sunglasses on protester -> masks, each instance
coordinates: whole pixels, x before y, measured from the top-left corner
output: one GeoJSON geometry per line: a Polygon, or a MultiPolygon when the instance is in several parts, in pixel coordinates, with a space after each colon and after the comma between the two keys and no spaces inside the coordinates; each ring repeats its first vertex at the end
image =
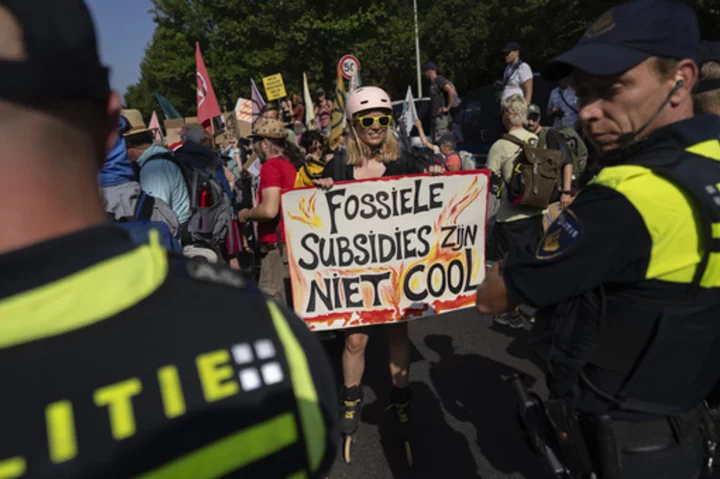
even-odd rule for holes
{"type": "Polygon", "coordinates": [[[381,128],[387,128],[390,126],[392,119],[392,115],[385,115],[377,117],[367,116],[362,116],[357,118],[357,120],[363,128],[368,129],[373,128],[377,125],[381,128]]]}

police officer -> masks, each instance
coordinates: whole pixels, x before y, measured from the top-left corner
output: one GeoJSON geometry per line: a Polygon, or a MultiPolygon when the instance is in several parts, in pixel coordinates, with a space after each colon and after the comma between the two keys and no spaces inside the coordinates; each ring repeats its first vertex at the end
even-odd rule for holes
{"type": "Polygon", "coordinates": [[[121,99],[109,89],[108,70],[100,64],[91,17],[83,0],[4,0],[0,9],[0,290],[0,477],[126,477],[183,478],[228,477],[289,478],[324,477],[336,450],[337,401],[332,374],[322,348],[300,320],[246,284],[236,272],[170,255],[152,238],[148,245],[134,246],[124,231],[107,223],[95,177],[113,140],[121,99]]]}
{"type": "Polygon", "coordinates": [[[481,313],[498,314],[522,303],[542,308],[542,322],[554,332],[548,360],[548,384],[552,399],[569,398],[565,420],[582,431],[572,438],[572,427],[557,436],[589,451],[591,469],[602,478],[687,478],[699,476],[713,441],[703,401],[719,376],[720,346],[720,118],[713,116],[693,116],[692,91],[697,79],[700,44],[698,24],[692,9],[680,3],[656,0],[641,0],[622,4],[607,11],[592,24],[575,47],[549,62],[543,74],[551,80],[571,76],[578,98],[579,114],[586,134],[602,154],[603,169],[549,229],[539,243],[531,237],[513,247],[506,259],[495,266],[478,289],[477,306],[481,313]]]}

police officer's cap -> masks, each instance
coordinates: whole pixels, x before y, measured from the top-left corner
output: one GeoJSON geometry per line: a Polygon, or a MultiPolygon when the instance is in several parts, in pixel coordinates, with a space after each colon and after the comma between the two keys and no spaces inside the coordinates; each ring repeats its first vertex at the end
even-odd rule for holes
{"type": "Polygon", "coordinates": [[[681,59],[689,58],[699,64],[700,56],[700,36],[698,23],[694,12],[690,7],[679,2],[667,0],[638,0],[621,4],[607,11],[596,20],[587,30],[576,46],[550,61],[543,70],[543,77],[547,80],[554,81],[568,76],[575,68],[597,76],[616,76],[626,71],[652,56],[667,57],[681,59]]]}

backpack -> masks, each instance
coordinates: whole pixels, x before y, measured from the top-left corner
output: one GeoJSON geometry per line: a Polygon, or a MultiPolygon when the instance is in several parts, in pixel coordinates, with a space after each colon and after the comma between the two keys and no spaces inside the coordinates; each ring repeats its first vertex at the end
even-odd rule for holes
{"type": "Polygon", "coordinates": [[[203,167],[192,161],[192,157],[188,155],[179,155],[173,152],[164,152],[150,157],[145,163],[159,159],[164,159],[172,162],[178,167],[182,174],[188,189],[191,215],[188,221],[186,231],[187,241],[191,244],[197,244],[209,247],[213,249],[226,242],[227,236],[232,233],[231,223],[235,217],[234,207],[223,186],[215,176],[216,171],[214,167],[203,167]]]}
{"type": "Polygon", "coordinates": [[[134,215],[131,217],[123,217],[116,220],[111,213],[113,223],[125,230],[129,235],[134,244],[147,244],[149,241],[149,235],[151,230],[156,230],[159,234],[160,243],[166,250],[180,252],[181,248],[178,242],[173,236],[168,225],[160,221],[152,221],[151,218],[155,204],[155,198],[142,192],[136,203],[134,215]]]}
{"type": "MultiPolygon", "coordinates": [[[[565,142],[572,160],[573,166],[573,173],[577,175],[581,174],[586,168],[589,155],[587,147],[582,139],[575,129],[569,126],[564,126],[559,128],[552,128],[561,134],[565,142]]],[[[538,147],[546,148],[547,135],[550,128],[546,127],[540,132],[538,147]]]]}
{"type": "Polygon", "coordinates": [[[467,151],[461,150],[456,152],[460,156],[462,167],[460,169],[464,171],[475,170],[477,167],[476,161],[473,155],[467,151]]]}
{"type": "Polygon", "coordinates": [[[522,148],[516,160],[512,176],[507,186],[508,198],[513,205],[544,209],[558,197],[561,183],[562,173],[562,164],[565,153],[560,150],[553,150],[536,147],[526,143],[514,136],[506,133],[502,138],[515,144],[522,148]]]}

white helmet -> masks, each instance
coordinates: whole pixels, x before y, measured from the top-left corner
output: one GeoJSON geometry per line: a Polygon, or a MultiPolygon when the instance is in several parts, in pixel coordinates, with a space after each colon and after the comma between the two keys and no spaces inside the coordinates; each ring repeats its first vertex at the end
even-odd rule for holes
{"type": "Polygon", "coordinates": [[[350,95],[347,102],[346,109],[347,116],[351,121],[356,113],[367,110],[378,109],[384,109],[392,112],[392,103],[388,94],[380,88],[369,86],[359,88],[353,91],[350,95]]]}

